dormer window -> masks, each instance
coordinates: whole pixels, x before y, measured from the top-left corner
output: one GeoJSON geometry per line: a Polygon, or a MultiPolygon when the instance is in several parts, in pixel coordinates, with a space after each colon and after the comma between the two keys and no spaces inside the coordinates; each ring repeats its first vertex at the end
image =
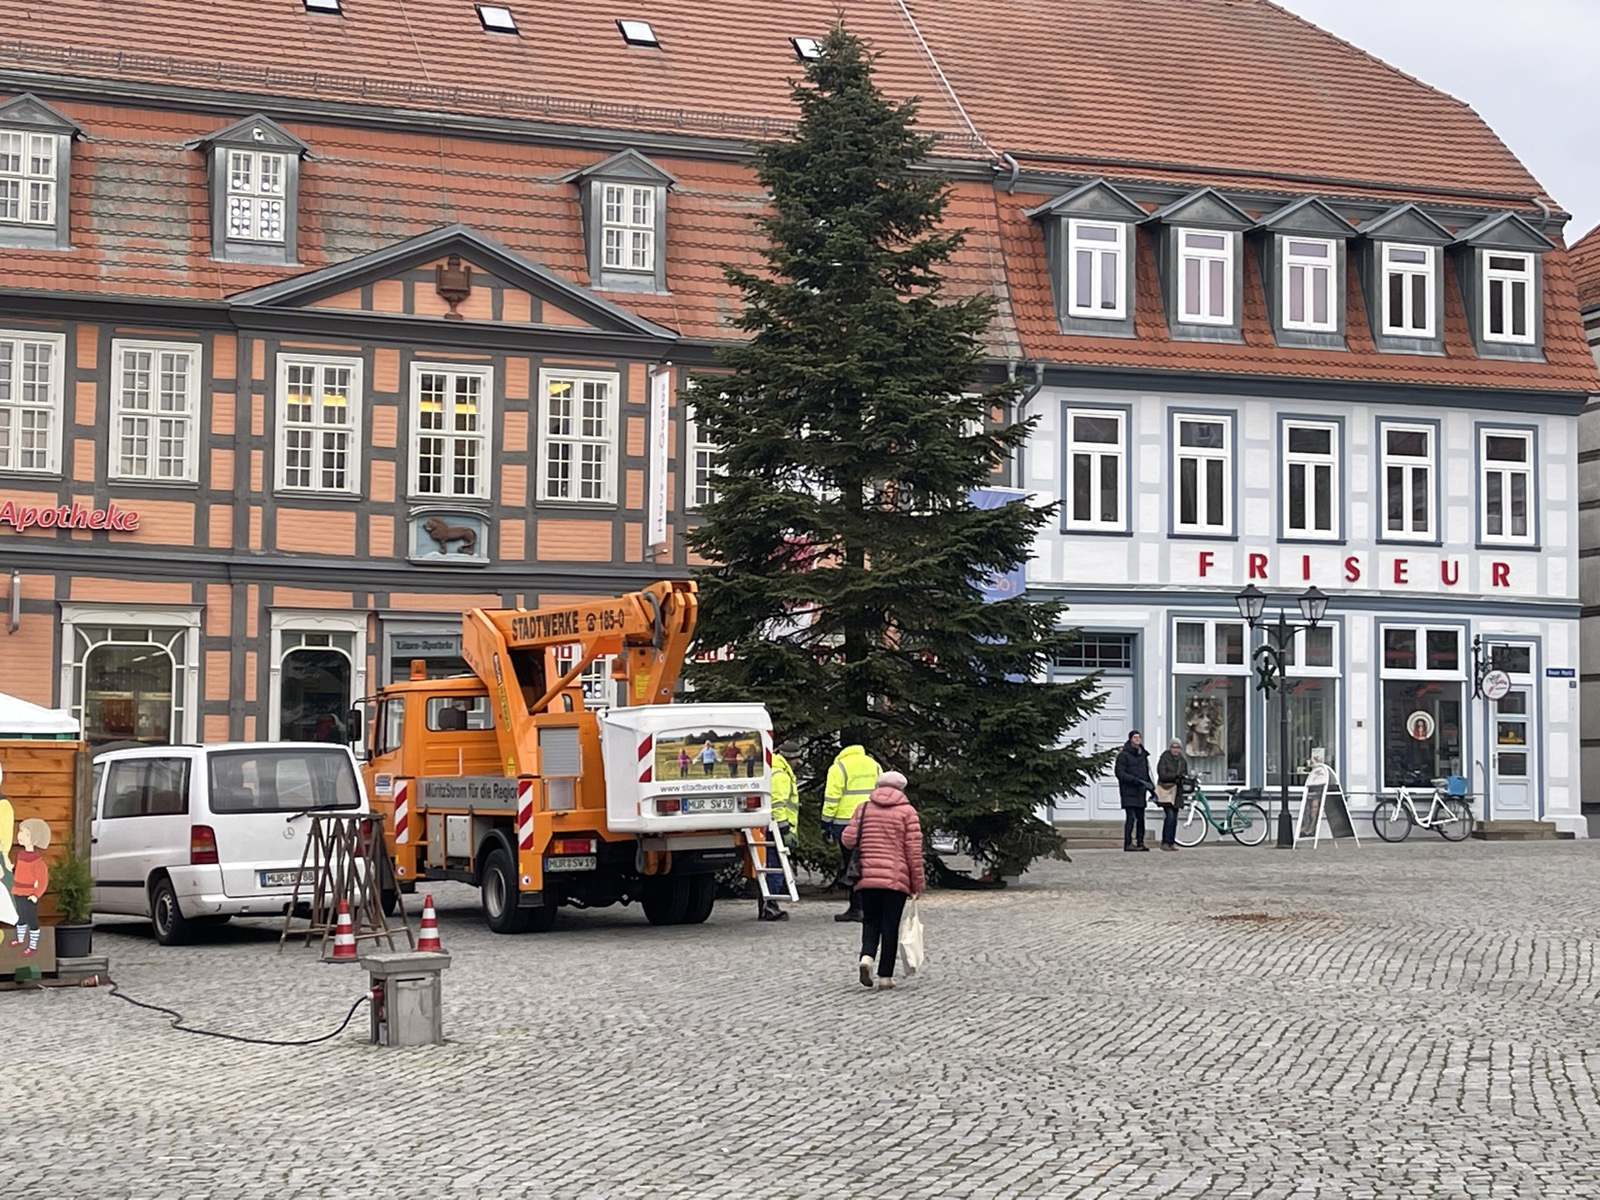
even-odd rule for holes
{"type": "Polygon", "coordinates": [[[1123,319],[1126,315],[1125,292],[1123,280],[1128,228],[1125,224],[1072,219],[1068,221],[1068,311],[1072,316],[1102,319],[1123,319]]]}
{"type": "Polygon", "coordinates": [[[583,214],[591,286],[602,289],[642,292],[666,292],[665,260],[665,198],[676,180],[637,151],[628,149],[564,178],[578,187],[583,214]]]}
{"type": "Polygon", "coordinates": [[[1485,341],[1525,344],[1531,344],[1535,341],[1533,311],[1534,281],[1534,260],[1532,255],[1483,252],[1483,337],[1485,341]]]}
{"type": "Polygon", "coordinates": [[[606,183],[604,187],[604,208],[602,223],[604,265],[606,269],[654,273],[655,267],[655,187],[606,183]]]}
{"type": "Polygon", "coordinates": [[[1434,292],[1435,284],[1435,247],[1385,244],[1382,248],[1383,278],[1383,327],[1386,334],[1406,337],[1431,338],[1436,337],[1434,292]]]}
{"type": "Polygon", "coordinates": [[[1335,304],[1334,283],[1336,277],[1337,245],[1331,240],[1285,237],[1282,244],[1283,274],[1282,322],[1286,329],[1319,332],[1332,332],[1338,329],[1338,317],[1335,304]]]}
{"type": "Polygon", "coordinates": [[[194,145],[208,156],[213,258],[260,263],[294,263],[297,258],[297,199],[300,163],[310,149],[305,143],[262,114],[222,128],[194,145]]]}
{"type": "Polygon", "coordinates": [[[1259,245],[1269,319],[1278,345],[1344,350],[1347,243],[1354,230],[1348,221],[1317,196],[1304,196],[1261,218],[1254,227],[1267,235],[1259,245]]]}
{"type": "Polygon", "coordinates": [[[67,185],[71,144],[78,131],[77,125],[29,94],[0,105],[0,244],[66,249],[68,245],[67,185]]]}
{"type": "Polygon", "coordinates": [[[1188,230],[1179,230],[1179,273],[1181,282],[1178,320],[1186,324],[1230,325],[1234,320],[1233,277],[1234,235],[1228,232],[1188,230]]]}

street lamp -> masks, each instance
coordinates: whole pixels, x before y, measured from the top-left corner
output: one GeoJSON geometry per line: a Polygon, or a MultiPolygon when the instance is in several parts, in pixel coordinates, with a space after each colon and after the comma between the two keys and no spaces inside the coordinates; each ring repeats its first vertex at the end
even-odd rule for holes
{"type": "MultiPolygon", "coordinates": [[[[1288,809],[1288,723],[1286,681],[1287,656],[1295,634],[1318,625],[1326,613],[1328,597],[1312,585],[1298,597],[1298,606],[1306,624],[1293,624],[1288,621],[1286,605],[1279,603],[1276,624],[1264,626],[1269,640],[1254,650],[1257,688],[1270,696],[1274,690],[1278,690],[1279,724],[1280,810],[1276,845],[1281,849],[1293,849],[1293,828],[1288,809]]],[[[1268,597],[1253,584],[1249,584],[1235,598],[1241,616],[1253,631],[1263,616],[1268,597]]]]}

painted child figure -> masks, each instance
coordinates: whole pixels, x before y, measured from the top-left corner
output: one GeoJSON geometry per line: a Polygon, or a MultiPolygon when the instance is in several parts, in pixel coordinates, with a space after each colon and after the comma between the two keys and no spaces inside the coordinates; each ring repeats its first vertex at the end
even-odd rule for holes
{"type": "Polygon", "coordinates": [[[21,953],[26,956],[36,953],[40,935],[38,904],[49,884],[49,871],[41,853],[50,843],[50,829],[46,822],[38,818],[28,818],[18,824],[16,832],[17,849],[11,889],[17,912],[16,933],[11,945],[22,948],[21,953]]]}

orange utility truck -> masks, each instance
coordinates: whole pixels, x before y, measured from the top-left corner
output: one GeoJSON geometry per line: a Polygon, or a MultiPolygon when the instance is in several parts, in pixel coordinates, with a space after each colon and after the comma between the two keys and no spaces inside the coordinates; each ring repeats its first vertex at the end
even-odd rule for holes
{"type": "Polygon", "coordinates": [[[693,583],[668,580],[616,598],[539,609],[471,610],[463,615],[462,653],[473,674],[427,680],[421,661],[413,662],[411,680],[393,683],[363,703],[370,714],[364,775],[372,807],[385,813],[398,878],[409,891],[418,881],[446,879],[478,885],[488,926],[500,934],[550,929],[559,906],[595,907],[638,900],[652,924],[699,923],[713,911],[716,872],[730,865],[766,866],[768,853],[782,855],[784,882],[793,895],[792,874],[770,819],[771,721],[762,704],[670,702],[696,624],[697,600],[693,583]],[[607,656],[625,702],[599,711],[587,706],[579,678],[592,663],[607,656]]]}

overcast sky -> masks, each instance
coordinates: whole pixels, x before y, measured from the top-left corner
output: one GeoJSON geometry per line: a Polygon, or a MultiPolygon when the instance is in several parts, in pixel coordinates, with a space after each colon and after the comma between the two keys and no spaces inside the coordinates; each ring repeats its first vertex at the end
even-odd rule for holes
{"type": "Polygon", "coordinates": [[[1468,103],[1488,122],[1561,206],[1573,214],[1565,233],[1569,244],[1600,221],[1600,0],[1275,0],[1286,7],[1416,77],[1468,103]]]}

